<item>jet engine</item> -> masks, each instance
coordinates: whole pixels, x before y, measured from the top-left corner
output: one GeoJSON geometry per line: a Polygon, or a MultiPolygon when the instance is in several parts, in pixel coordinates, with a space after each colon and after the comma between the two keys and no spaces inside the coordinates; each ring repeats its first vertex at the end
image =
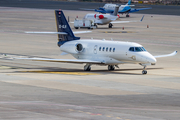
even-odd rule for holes
{"type": "Polygon", "coordinates": [[[76,43],[75,50],[78,52],[82,52],[83,50],[83,45],[79,43],[77,45],[76,43]]]}
{"type": "Polygon", "coordinates": [[[99,15],[95,14],[94,17],[94,18],[98,17],[99,19],[103,19],[104,17],[104,15],[99,15]]]}
{"type": "Polygon", "coordinates": [[[99,19],[103,19],[105,17],[103,15],[99,15],[99,19]]]}

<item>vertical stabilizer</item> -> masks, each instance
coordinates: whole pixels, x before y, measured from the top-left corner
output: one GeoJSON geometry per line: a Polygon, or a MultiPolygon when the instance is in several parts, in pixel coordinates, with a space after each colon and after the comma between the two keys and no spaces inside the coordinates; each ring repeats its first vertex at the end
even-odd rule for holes
{"type": "Polygon", "coordinates": [[[117,6],[116,4],[115,9],[113,13],[114,16],[117,16],[118,12],[120,6],[118,4],[117,6]]]}
{"type": "Polygon", "coordinates": [[[129,0],[127,4],[125,5],[131,5],[131,0],[129,0]]]}
{"type": "Polygon", "coordinates": [[[66,42],[68,41],[77,40],[81,38],[79,37],[75,37],[66,19],[62,10],[55,10],[55,16],[57,27],[57,32],[63,32],[67,34],[58,34],[58,46],[60,46],[66,42]]]}

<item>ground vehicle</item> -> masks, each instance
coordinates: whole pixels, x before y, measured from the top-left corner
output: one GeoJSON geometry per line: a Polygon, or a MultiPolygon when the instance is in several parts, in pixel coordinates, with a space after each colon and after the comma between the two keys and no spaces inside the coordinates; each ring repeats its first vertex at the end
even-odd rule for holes
{"type": "Polygon", "coordinates": [[[85,28],[92,29],[97,27],[95,23],[94,25],[94,20],[85,20],[87,19],[79,20],[75,19],[74,22],[74,28],[76,29],[81,28],[85,28]]]}

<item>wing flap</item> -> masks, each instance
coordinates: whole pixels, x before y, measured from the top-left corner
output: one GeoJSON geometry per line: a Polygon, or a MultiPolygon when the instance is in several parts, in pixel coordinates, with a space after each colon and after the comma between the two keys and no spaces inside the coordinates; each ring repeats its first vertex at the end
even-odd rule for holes
{"type": "Polygon", "coordinates": [[[82,64],[82,63],[97,64],[103,64],[103,62],[99,61],[88,60],[84,59],[56,59],[42,58],[14,58],[12,59],[26,60],[38,61],[51,62],[57,62],[72,63],[77,63],[82,64]]]}
{"type": "Polygon", "coordinates": [[[124,23],[137,22],[142,22],[144,18],[144,14],[140,21],[136,20],[137,21],[114,21],[110,23],[124,23]]]}

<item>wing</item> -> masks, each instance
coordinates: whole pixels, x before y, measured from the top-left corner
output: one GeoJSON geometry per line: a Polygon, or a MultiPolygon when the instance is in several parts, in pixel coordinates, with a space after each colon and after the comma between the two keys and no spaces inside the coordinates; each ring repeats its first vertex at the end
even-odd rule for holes
{"type": "Polygon", "coordinates": [[[97,64],[103,64],[103,62],[99,61],[88,60],[84,59],[78,59],[80,60],[76,59],[56,59],[42,58],[12,58],[12,59],[27,60],[38,61],[53,62],[57,62],[72,63],[77,63],[82,64],[82,63],[97,64]]]}
{"type": "Polygon", "coordinates": [[[129,13],[136,12],[142,10],[153,9],[151,8],[141,8],[137,9],[133,8],[135,9],[132,8],[129,12],[129,13]]]}
{"type": "Polygon", "coordinates": [[[114,21],[110,23],[124,23],[137,22],[142,22],[144,18],[144,14],[140,21],[114,21]]]}
{"type": "MultiPolygon", "coordinates": [[[[67,35],[67,33],[65,32],[41,32],[31,31],[27,31],[24,33],[33,34],[62,34],[67,35]]],[[[77,32],[72,32],[75,34],[88,33],[93,31],[75,31],[77,32]]]]}
{"type": "Polygon", "coordinates": [[[155,58],[168,57],[173,56],[177,54],[177,51],[174,51],[174,52],[170,54],[162,55],[154,56],[155,58]]]}

